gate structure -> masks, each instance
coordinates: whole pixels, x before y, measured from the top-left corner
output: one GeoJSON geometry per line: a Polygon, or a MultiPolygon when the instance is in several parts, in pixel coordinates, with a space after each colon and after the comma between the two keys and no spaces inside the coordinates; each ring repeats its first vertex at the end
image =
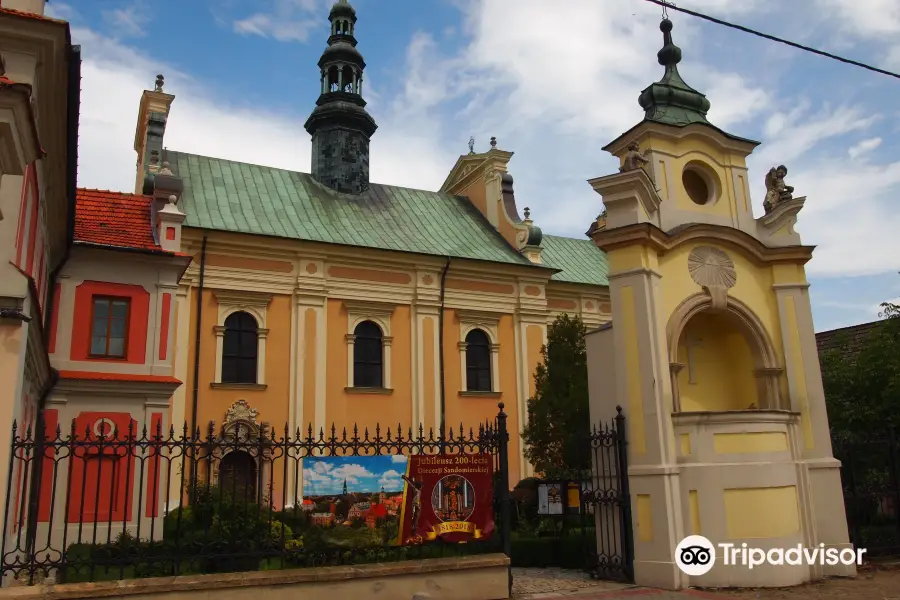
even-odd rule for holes
{"type": "Polygon", "coordinates": [[[564,472],[561,477],[536,479],[532,484],[535,488],[537,509],[532,517],[538,524],[535,531],[524,532],[522,510],[516,512],[517,531],[512,532],[512,566],[554,566],[583,569],[596,578],[631,582],[633,578],[633,547],[630,494],[628,485],[625,428],[625,418],[619,407],[617,416],[609,422],[594,426],[583,438],[581,445],[585,454],[590,454],[590,470],[564,472]]]}

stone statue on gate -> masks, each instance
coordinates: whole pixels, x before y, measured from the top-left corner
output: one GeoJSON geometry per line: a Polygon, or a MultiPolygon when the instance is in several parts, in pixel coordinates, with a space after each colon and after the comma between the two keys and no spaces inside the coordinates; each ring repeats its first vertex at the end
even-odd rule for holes
{"type": "Polygon", "coordinates": [[[625,172],[643,168],[643,166],[649,163],[649,159],[646,157],[645,152],[641,152],[639,144],[636,140],[628,145],[628,150],[624,158],[622,166],[620,168],[620,172],[625,172]]]}
{"type": "Polygon", "coordinates": [[[794,187],[785,184],[784,179],[789,171],[785,165],[780,165],[770,169],[765,178],[766,191],[766,195],[763,203],[766,214],[772,211],[779,203],[791,200],[793,196],[794,187]]]}

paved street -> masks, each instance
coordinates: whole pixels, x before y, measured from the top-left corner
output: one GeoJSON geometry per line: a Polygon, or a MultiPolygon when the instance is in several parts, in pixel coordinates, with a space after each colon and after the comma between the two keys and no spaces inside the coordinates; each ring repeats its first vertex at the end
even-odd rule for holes
{"type": "Polygon", "coordinates": [[[870,564],[861,568],[856,579],[831,579],[790,588],[723,590],[712,592],[693,590],[678,592],[654,590],[609,582],[592,580],[582,572],[557,569],[513,569],[514,579],[513,600],[559,599],[582,600],[686,600],[693,599],[750,600],[900,600],[900,564],[870,564]]]}
{"type": "Polygon", "coordinates": [[[598,600],[639,599],[645,597],[649,600],[667,600],[696,598],[725,598],[724,596],[691,590],[683,592],[672,592],[642,588],[630,585],[590,579],[584,572],[551,568],[544,569],[524,568],[513,568],[514,579],[513,596],[514,600],[535,600],[563,598],[570,598],[574,600],[598,600]]]}

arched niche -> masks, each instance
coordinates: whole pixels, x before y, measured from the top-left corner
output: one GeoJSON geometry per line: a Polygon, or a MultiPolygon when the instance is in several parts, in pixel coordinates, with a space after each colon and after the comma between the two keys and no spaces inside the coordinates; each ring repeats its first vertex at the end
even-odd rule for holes
{"type": "MultiPolygon", "coordinates": [[[[227,411],[219,434],[214,439],[209,457],[203,461],[214,475],[214,482],[226,492],[235,495],[241,500],[262,503],[270,500],[273,451],[270,425],[267,423],[258,421],[258,411],[250,406],[245,400],[237,400],[227,411]]],[[[210,430],[214,429],[214,425],[211,421],[210,430]]]]}
{"type": "Polygon", "coordinates": [[[739,300],[729,296],[719,299],[707,292],[700,292],[685,299],[672,314],[667,325],[667,339],[674,412],[693,412],[759,409],[768,410],[786,409],[781,403],[779,379],[783,369],[779,366],[774,346],[763,324],[751,309],[739,300]]]}

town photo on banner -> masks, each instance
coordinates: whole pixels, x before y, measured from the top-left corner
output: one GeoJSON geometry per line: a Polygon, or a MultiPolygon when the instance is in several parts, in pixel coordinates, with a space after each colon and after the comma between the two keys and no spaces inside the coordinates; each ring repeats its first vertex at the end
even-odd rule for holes
{"type": "Polygon", "coordinates": [[[400,455],[379,456],[313,457],[304,459],[303,478],[304,499],[301,508],[311,513],[310,519],[312,524],[329,530],[328,538],[335,537],[336,541],[364,543],[394,543],[397,537],[404,485],[402,477],[407,468],[407,457],[400,455]]]}

